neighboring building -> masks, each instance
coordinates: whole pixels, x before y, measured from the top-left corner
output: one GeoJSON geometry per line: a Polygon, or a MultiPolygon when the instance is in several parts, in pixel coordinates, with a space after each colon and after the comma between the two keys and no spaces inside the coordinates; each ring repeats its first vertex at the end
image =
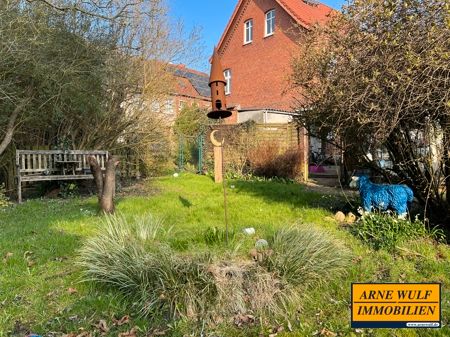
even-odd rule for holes
{"type": "Polygon", "coordinates": [[[231,122],[238,123],[251,119],[261,123],[286,123],[292,120],[293,110],[295,102],[290,92],[288,78],[290,71],[292,57],[297,47],[298,38],[302,31],[307,31],[313,24],[327,22],[332,9],[313,0],[239,0],[230,20],[218,44],[218,50],[224,70],[224,76],[227,82],[226,94],[228,107],[233,107],[235,112],[231,118],[231,122]]]}
{"type": "Polygon", "coordinates": [[[201,108],[210,108],[211,103],[209,83],[209,76],[205,73],[192,69],[188,68],[184,65],[175,65],[171,64],[167,67],[163,67],[161,63],[162,70],[158,69],[167,82],[167,87],[163,88],[162,92],[155,96],[152,100],[143,99],[141,92],[130,95],[129,99],[121,104],[129,114],[135,111],[150,111],[161,115],[168,125],[172,125],[179,114],[184,107],[188,107],[197,106],[201,108]],[[163,93],[165,91],[170,93],[163,93]]]}
{"type": "Polygon", "coordinates": [[[176,115],[186,106],[192,106],[196,105],[202,108],[210,108],[211,104],[210,89],[208,85],[209,79],[209,75],[205,73],[188,68],[183,65],[176,65],[174,68],[174,73],[176,77],[176,84],[175,91],[170,99],[173,101],[173,109],[176,115]]]}

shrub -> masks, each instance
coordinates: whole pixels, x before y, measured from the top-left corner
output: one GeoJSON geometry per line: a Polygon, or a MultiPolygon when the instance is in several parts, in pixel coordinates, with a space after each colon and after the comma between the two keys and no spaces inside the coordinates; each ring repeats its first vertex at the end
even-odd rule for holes
{"type": "Polygon", "coordinates": [[[277,164],[274,160],[278,155],[280,151],[280,147],[278,143],[274,142],[270,143],[266,142],[258,145],[249,151],[248,158],[250,166],[250,169],[255,175],[267,177],[273,177],[277,176],[277,164]]]}
{"type": "Polygon", "coordinates": [[[381,213],[374,212],[363,215],[350,229],[351,233],[376,250],[381,249],[385,249],[390,251],[394,251],[397,245],[402,242],[409,240],[426,237],[434,239],[441,240],[444,236],[442,230],[434,229],[428,229],[425,223],[417,218],[413,221],[399,219],[388,213],[381,213]]]}
{"type": "Polygon", "coordinates": [[[264,143],[259,145],[249,152],[249,157],[250,169],[255,175],[270,178],[277,177],[287,179],[294,179],[299,175],[300,155],[297,149],[289,149],[283,152],[280,152],[280,148],[278,143],[264,143]]]}
{"type": "Polygon", "coordinates": [[[344,272],[350,261],[350,252],[338,241],[322,231],[312,228],[306,228],[293,227],[282,229],[277,231],[269,241],[269,246],[272,250],[267,253],[267,258],[263,260],[263,264],[271,271],[276,273],[287,283],[294,286],[301,286],[306,287],[310,285],[325,282],[344,272]]]}

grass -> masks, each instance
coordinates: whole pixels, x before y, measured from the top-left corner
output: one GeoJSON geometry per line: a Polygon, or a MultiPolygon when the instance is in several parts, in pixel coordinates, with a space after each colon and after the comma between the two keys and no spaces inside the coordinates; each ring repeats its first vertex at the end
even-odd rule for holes
{"type": "MultiPolygon", "coordinates": [[[[80,332],[82,328],[96,335],[100,333],[93,325],[104,319],[109,327],[109,335],[115,336],[121,331],[127,331],[136,325],[143,333],[154,328],[167,329],[166,335],[181,336],[185,329],[182,322],[174,323],[169,327],[153,327],[147,320],[139,318],[129,307],[118,292],[105,288],[99,288],[80,281],[82,275],[80,267],[75,264],[76,257],[84,242],[94,235],[102,218],[96,214],[96,198],[61,200],[32,200],[0,212],[0,336],[23,336],[30,331],[42,334],[80,332]],[[113,318],[118,319],[131,314],[131,322],[120,326],[112,326],[113,318]]],[[[278,229],[296,224],[317,229],[342,240],[353,256],[352,263],[345,276],[339,276],[307,292],[298,321],[292,322],[294,333],[278,333],[278,336],[298,336],[325,335],[329,331],[345,336],[448,336],[450,332],[449,326],[439,330],[365,330],[358,334],[349,328],[350,282],[442,282],[443,323],[448,326],[450,313],[450,250],[448,246],[421,239],[400,245],[396,255],[382,249],[376,251],[365,245],[336,223],[329,209],[329,200],[318,194],[307,192],[299,185],[268,182],[247,182],[233,181],[228,183],[229,221],[236,233],[247,227],[254,227],[259,238],[269,238],[278,229]]],[[[221,185],[214,184],[210,178],[184,174],[180,178],[164,177],[151,181],[151,196],[130,196],[119,198],[117,208],[124,218],[132,220],[137,216],[149,214],[162,219],[170,247],[179,252],[212,252],[231,257],[244,254],[252,248],[251,242],[245,241],[237,246],[234,242],[230,253],[223,244],[208,244],[204,237],[208,228],[223,229],[223,199],[221,185]]],[[[244,328],[233,328],[222,335],[228,336],[258,336],[261,326],[249,326],[244,328]]],[[[264,335],[272,333],[265,330],[264,335]]]]}

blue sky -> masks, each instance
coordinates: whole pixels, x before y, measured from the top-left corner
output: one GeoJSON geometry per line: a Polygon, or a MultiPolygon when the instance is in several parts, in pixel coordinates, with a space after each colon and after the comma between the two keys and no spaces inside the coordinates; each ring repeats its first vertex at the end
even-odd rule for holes
{"type": "MultiPolygon", "coordinates": [[[[191,30],[194,26],[202,27],[202,41],[205,46],[205,55],[211,55],[214,45],[218,43],[222,33],[226,26],[238,1],[239,0],[168,0],[171,16],[176,19],[181,19],[184,23],[187,30],[191,30]]],[[[346,0],[321,0],[321,2],[339,10],[346,0]]],[[[207,59],[196,65],[190,65],[202,71],[207,71],[208,67],[207,59]]]]}

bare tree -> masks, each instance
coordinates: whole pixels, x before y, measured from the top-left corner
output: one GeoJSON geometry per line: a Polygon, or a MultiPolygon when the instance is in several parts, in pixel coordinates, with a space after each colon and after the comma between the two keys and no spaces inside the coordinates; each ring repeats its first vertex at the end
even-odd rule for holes
{"type": "Polygon", "coordinates": [[[149,151],[150,145],[161,140],[161,129],[167,129],[164,119],[150,102],[166,100],[173,91],[174,80],[169,68],[170,63],[189,56],[198,57],[198,35],[195,31],[187,36],[182,27],[169,21],[165,0],[137,0],[132,2],[123,0],[61,1],[47,0],[10,0],[0,4],[0,117],[0,166],[3,170],[3,176],[13,177],[12,157],[16,147],[47,146],[69,148],[105,148],[115,152],[124,148],[149,151]],[[130,113],[130,101],[139,108],[130,113]]]}
{"type": "Polygon", "coordinates": [[[354,0],[325,27],[318,27],[303,38],[300,55],[294,60],[292,81],[297,88],[298,105],[302,113],[301,121],[316,132],[324,134],[334,133],[342,143],[345,158],[358,158],[368,166],[381,173],[389,180],[400,180],[412,186],[416,196],[430,216],[438,223],[449,223],[450,209],[450,66],[449,58],[450,38],[448,2],[436,0],[408,0],[366,1],[354,0]],[[386,150],[393,165],[384,168],[373,155],[378,150],[386,150]]]}

